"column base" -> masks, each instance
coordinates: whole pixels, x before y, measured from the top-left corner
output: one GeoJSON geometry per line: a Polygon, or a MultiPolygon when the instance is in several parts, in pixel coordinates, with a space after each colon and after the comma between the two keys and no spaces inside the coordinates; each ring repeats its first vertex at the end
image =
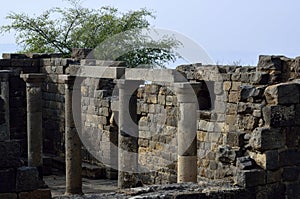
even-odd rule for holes
{"type": "Polygon", "coordinates": [[[77,195],[83,195],[85,194],[81,191],[83,190],[78,190],[80,189],[76,190],[72,190],[66,191],[64,195],[66,196],[77,195]]]}

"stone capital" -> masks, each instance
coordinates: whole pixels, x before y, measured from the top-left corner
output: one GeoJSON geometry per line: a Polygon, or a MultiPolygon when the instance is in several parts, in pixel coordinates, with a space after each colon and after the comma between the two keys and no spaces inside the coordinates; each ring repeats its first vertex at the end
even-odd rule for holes
{"type": "Polygon", "coordinates": [[[0,79],[4,79],[4,80],[8,78],[12,73],[13,75],[13,71],[11,70],[0,70],[0,79]]]}
{"type": "Polygon", "coordinates": [[[119,89],[121,89],[132,90],[133,88],[137,89],[139,86],[140,85],[144,84],[144,81],[140,80],[130,80],[122,79],[119,79],[115,80],[115,82],[117,85],[119,89]]]}
{"type": "Polygon", "coordinates": [[[195,92],[195,88],[200,86],[202,84],[199,82],[185,82],[181,83],[175,83],[173,84],[174,88],[177,98],[178,102],[181,103],[196,103],[198,102],[197,98],[197,94],[195,92]]]}
{"type": "Polygon", "coordinates": [[[59,81],[60,83],[64,83],[67,87],[68,88],[71,90],[76,89],[80,89],[82,81],[86,78],[82,77],[80,77],[72,75],[59,75],[59,81]]]}
{"type": "Polygon", "coordinates": [[[70,84],[74,84],[74,82],[76,78],[76,76],[71,75],[67,75],[63,74],[65,75],[60,75],[58,76],[59,80],[61,83],[70,84]]]}

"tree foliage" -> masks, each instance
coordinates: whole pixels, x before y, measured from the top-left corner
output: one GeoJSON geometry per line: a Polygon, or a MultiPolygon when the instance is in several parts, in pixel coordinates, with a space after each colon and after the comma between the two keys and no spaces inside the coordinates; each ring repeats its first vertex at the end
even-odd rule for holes
{"type": "Polygon", "coordinates": [[[143,64],[163,67],[166,62],[175,61],[178,56],[174,50],[182,44],[170,36],[165,35],[158,40],[153,40],[150,36],[145,36],[142,29],[150,29],[149,18],[155,18],[152,12],[146,9],[142,9],[123,13],[119,12],[118,9],[111,7],[102,7],[98,9],[93,9],[85,8],[81,6],[80,0],[67,0],[71,6],[66,8],[61,8],[55,7],[47,10],[38,16],[30,16],[25,13],[13,13],[8,14],[7,19],[11,20],[11,24],[0,27],[2,33],[16,30],[16,42],[22,46],[22,52],[47,53],[61,53],[68,57],[73,48],[95,48],[101,46],[98,50],[102,54],[97,58],[126,61],[129,66],[134,67],[143,64]]]}

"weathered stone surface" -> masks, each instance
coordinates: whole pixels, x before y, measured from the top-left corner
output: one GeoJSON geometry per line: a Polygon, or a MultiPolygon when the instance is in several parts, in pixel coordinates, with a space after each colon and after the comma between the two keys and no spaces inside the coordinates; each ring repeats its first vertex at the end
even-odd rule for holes
{"type": "Polygon", "coordinates": [[[250,131],[254,129],[258,124],[258,118],[255,117],[249,114],[245,114],[247,115],[238,115],[237,118],[237,125],[238,125],[240,129],[250,130],[250,131]]]}
{"type": "Polygon", "coordinates": [[[269,73],[263,72],[255,72],[253,76],[253,80],[252,78],[254,84],[262,85],[267,84],[268,84],[270,76],[269,73]]]}
{"type": "Polygon", "coordinates": [[[253,101],[257,99],[262,98],[262,96],[264,92],[265,87],[258,87],[247,85],[243,85],[245,86],[241,86],[240,93],[240,97],[241,101],[253,101]]]}
{"type": "Polygon", "coordinates": [[[260,154],[262,153],[249,152],[249,155],[256,163],[258,165],[262,168],[266,170],[275,170],[279,169],[281,165],[280,166],[279,159],[279,154],[277,150],[269,150],[264,153],[260,154]]]}
{"type": "Polygon", "coordinates": [[[259,57],[259,61],[257,66],[257,70],[260,71],[276,70],[278,71],[282,70],[282,62],[281,58],[284,56],[274,56],[260,55],[259,57]]]}
{"type": "Polygon", "coordinates": [[[280,169],[278,170],[272,171],[268,170],[267,173],[267,182],[268,184],[273,183],[280,182],[282,177],[282,170],[280,169]]]}
{"type": "Polygon", "coordinates": [[[254,166],[253,160],[248,156],[243,156],[245,157],[241,157],[237,158],[236,165],[238,169],[243,170],[248,170],[253,168],[254,166]]]}
{"type": "Polygon", "coordinates": [[[84,196],[60,196],[61,199],[70,199],[75,198],[82,199],[80,198],[107,199],[116,199],[114,198],[123,199],[185,199],[197,199],[220,198],[241,199],[239,198],[248,199],[254,199],[256,195],[248,191],[243,189],[229,184],[227,182],[215,181],[217,182],[206,180],[208,179],[202,179],[199,184],[183,183],[177,184],[155,185],[121,190],[117,193],[91,194],[87,194],[84,196]]]}
{"type": "Polygon", "coordinates": [[[267,199],[265,198],[271,199],[276,198],[281,199],[286,198],[285,193],[285,187],[282,183],[278,183],[278,182],[276,183],[269,184],[262,186],[256,187],[253,189],[251,190],[253,191],[255,190],[256,199],[267,199]]]}
{"type": "Polygon", "coordinates": [[[35,190],[39,188],[41,184],[41,182],[39,178],[39,174],[37,169],[34,167],[21,167],[17,169],[16,180],[16,189],[18,192],[29,191],[35,190]]]}
{"type": "Polygon", "coordinates": [[[16,181],[15,170],[13,169],[6,169],[4,170],[0,170],[0,193],[4,193],[15,192],[16,190],[16,181]]]}
{"type": "Polygon", "coordinates": [[[286,187],[286,197],[289,198],[293,199],[296,198],[300,198],[300,184],[299,182],[297,183],[287,184],[286,187]]]}
{"type": "Polygon", "coordinates": [[[229,164],[230,163],[234,162],[236,157],[236,153],[235,152],[231,147],[227,146],[219,146],[217,153],[217,154],[216,158],[221,162],[229,164]]]}
{"type": "Polygon", "coordinates": [[[261,185],[264,185],[266,182],[265,174],[266,175],[264,170],[252,169],[254,170],[241,170],[237,172],[237,175],[235,179],[235,183],[240,186],[245,187],[253,187],[261,185]]]}
{"type": "Polygon", "coordinates": [[[300,149],[288,149],[286,150],[285,150],[279,153],[279,162],[281,166],[285,166],[294,165],[300,164],[300,149]]]}
{"type": "Polygon", "coordinates": [[[239,147],[243,145],[244,144],[243,141],[244,133],[238,132],[228,132],[226,138],[226,144],[230,146],[231,147],[239,147]]]}
{"type": "Polygon", "coordinates": [[[0,193],[0,198],[3,199],[18,199],[18,194],[16,193],[0,193]]]}
{"type": "Polygon", "coordinates": [[[223,92],[223,82],[214,82],[214,93],[217,95],[221,95],[223,92]]]}
{"type": "Polygon", "coordinates": [[[90,52],[94,49],[87,49],[77,48],[73,48],[72,50],[71,57],[77,59],[85,59],[89,53],[92,53],[90,52]]]}
{"type": "Polygon", "coordinates": [[[51,193],[50,189],[39,189],[29,192],[22,192],[18,194],[18,199],[51,199],[52,197],[51,198],[51,193]]]}
{"type": "Polygon", "coordinates": [[[266,99],[268,104],[272,104],[276,105],[279,104],[283,105],[288,104],[298,104],[300,101],[300,95],[299,84],[295,83],[282,83],[280,84],[272,85],[266,88],[264,95],[265,95],[266,99]]]}
{"type": "Polygon", "coordinates": [[[239,92],[237,91],[230,91],[228,98],[228,102],[232,103],[236,103],[240,101],[240,99],[239,92]]]}
{"type": "Polygon", "coordinates": [[[70,71],[70,74],[75,76],[86,77],[103,78],[118,79],[125,75],[125,68],[123,67],[110,67],[88,66],[81,66],[78,70],[70,71]]]}
{"type": "Polygon", "coordinates": [[[178,162],[177,181],[178,183],[189,182],[197,182],[197,157],[195,156],[178,156],[178,162]]]}
{"type": "Polygon", "coordinates": [[[144,80],[160,82],[185,82],[187,81],[185,77],[180,73],[175,70],[169,69],[151,69],[138,68],[134,69],[126,69],[125,75],[126,79],[131,80],[144,80]]]}
{"type": "Polygon", "coordinates": [[[286,143],[287,147],[296,147],[300,146],[300,127],[290,127],[292,128],[288,128],[284,131],[286,136],[286,143]]]}
{"type": "Polygon", "coordinates": [[[15,168],[20,166],[21,164],[20,158],[21,154],[21,149],[19,141],[13,140],[12,141],[8,141],[0,142],[0,155],[1,159],[0,164],[0,169],[3,168],[15,168]]]}
{"type": "Polygon", "coordinates": [[[26,54],[12,53],[3,53],[2,56],[3,59],[24,59],[29,58],[26,54]]]}
{"type": "MultiPolygon", "coordinates": [[[[267,64],[274,65],[272,58],[255,74],[255,68],[236,67],[232,66],[222,67],[217,72],[222,73],[218,76],[215,72],[216,67],[206,66],[200,69],[196,66],[182,70],[183,76],[195,82],[218,80],[217,84],[212,88],[213,82],[208,82],[207,87],[211,89],[210,97],[211,107],[205,106],[207,114],[199,115],[198,130],[202,133],[198,133],[198,174],[213,178],[219,178],[235,176],[236,165],[240,168],[248,168],[248,161],[232,161],[225,158],[225,162],[220,162],[216,157],[216,153],[220,145],[226,144],[235,149],[237,158],[249,154],[258,165],[266,170],[266,183],[277,184],[279,177],[282,181],[280,173],[285,168],[292,168],[297,166],[297,152],[285,151],[293,149],[298,150],[299,143],[298,128],[300,124],[299,115],[300,109],[299,102],[292,96],[285,102],[277,107],[271,107],[268,113],[268,107],[263,110],[263,107],[272,105],[263,95],[268,84],[279,83],[297,77],[296,71],[298,66],[291,65],[289,61],[280,57],[281,67],[267,66],[267,64]],[[278,128],[280,132],[259,135],[266,141],[248,144],[248,139],[244,139],[235,132],[254,136],[253,129],[258,128],[278,128]],[[223,89],[225,98],[221,98],[222,88],[219,77],[224,79],[223,89]],[[250,88],[244,90],[243,99],[239,98],[244,87],[250,88]],[[280,133],[286,136],[282,140],[280,133]],[[229,93],[230,99],[226,98],[229,93]],[[229,99],[232,103],[227,104],[229,99]],[[203,80],[204,76],[208,78],[203,80]],[[260,147],[262,143],[264,148],[260,147]]],[[[138,115],[140,119],[139,134],[144,135],[139,142],[139,151],[144,153],[152,150],[157,153],[155,159],[151,160],[147,156],[143,162],[150,165],[154,169],[162,159],[176,159],[178,142],[173,140],[177,130],[177,118],[179,111],[170,111],[178,108],[177,100],[170,88],[169,83],[165,83],[163,88],[157,85],[151,85],[146,92],[141,90],[138,100],[138,115]],[[161,148],[165,142],[169,145],[168,151],[161,152],[161,148]]],[[[64,132],[64,111],[60,110],[64,108],[63,83],[57,84],[57,74],[62,72],[67,73],[63,59],[56,59],[48,58],[44,63],[37,59],[35,63],[24,60],[13,60],[13,65],[20,67],[24,64],[24,69],[29,71],[29,66],[40,64],[48,65],[45,67],[41,66],[41,71],[47,71],[50,75],[43,87],[43,102],[43,116],[46,120],[43,125],[47,132],[46,136],[47,146],[52,145],[48,139],[52,139],[55,144],[55,153],[59,154],[64,149],[61,137],[64,132]]],[[[99,152],[109,159],[111,150],[107,145],[111,138],[101,133],[96,135],[97,130],[101,129],[113,134],[117,125],[113,122],[109,123],[111,115],[109,98],[112,90],[103,87],[112,87],[116,85],[99,82],[93,84],[89,86],[84,85],[82,91],[84,97],[82,109],[84,111],[83,120],[84,127],[93,135],[91,139],[96,138],[94,142],[98,144],[99,152]]],[[[26,123],[20,115],[27,113],[19,107],[24,106],[24,92],[20,89],[13,88],[25,86],[12,79],[14,83],[11,93],[12,97],[13,115],[17,117],[12,121],[12,137],[20,136],[24,140],[26,123]],[[23,127],[19,127],[22,122],[23,127]]],[[[173,165],[151,174],[147,182],[156,183],[164,183],[177,178],[174,172],[177,166],[173,165]]],[[[272,191],[276,186],[262,186],[252,190],[267,190],[260,194],[261,198],[268,198],[267,191],[272,191]]],[[[290,175],[296,171],[285,171],[286,184],[290,186],[296,180],[290,175]]],[[[87,161],[92,161],[85,149],[85,155],[87,161]]],[[[11,65],[11,61],[0,61],[1,63],[11,65]]],[[[178,197],[186,197],[179,194],[174,194],[178,197]]],[[[93,60],[93,65],[97,65],[97,61],[93,60]]],[[[208,99],[208,94],[201,97],[208,99]]],[[[192,193],[187,197],[193,197],[192,193]]],[[[282,190],[279,185],[278,190],[282,190]]],[[[90,64],[87,60],[86,65],[90,64]]]]}
{"type": "Polygon", "coordinates": [[[283,148],[285,144],[285,136],[284,132],[280,131],[280,129],[259,128],[257,128],[252,132],[251,137],[251,138],[249,141],[250,146],[257,150],[270,150],[274,149],[283,148]]]}
{"type": "Polygon", "coordinates": [[[266,125],[266,126],[275,127],[286,127],[294,125],[295,121],[295,114],[296,114],[294,105],[287,106],[283,106],[280,105],[276,106],[267,106],[262,109],[263,113],[263,118],[266,125]]]}
{"type": "Polygon", "coordinates": [[[299,179],[300,175],[300,168],[296,166],[292,166],[294,167],[287,167],[283,168],[282,176],[282,180],[285,182],[288,181],[297,181],[299,179]]]}
{"type": "Polygon", "coordinates": [[[223,90],[225,91],[229,91],[230,90],[232,86],[232,82],[230,81],[225,81],[223,84],[223,90]]]}

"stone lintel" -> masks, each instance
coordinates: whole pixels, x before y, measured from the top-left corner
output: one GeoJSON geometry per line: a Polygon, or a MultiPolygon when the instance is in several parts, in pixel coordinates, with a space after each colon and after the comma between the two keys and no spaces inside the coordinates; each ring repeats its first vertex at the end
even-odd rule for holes
{"type": "Polygon", "coordinates": [[[31,73],[27,74],[20,74],[20,78],[21,78],[27,83],[39,83],[43,81],[46,77],[46,74],[40,73],[31,73]]]}
{"type": "Polygon", "coordinates": [[[0,78],[4,78],[2,79],[8,78],[12,73],[13,75],[13,71],[11,70],[0,70],[0,78]]]}
{"type": "Polygon", "coordinates": [[[70,75],[84,77],[100,78],[115,79],[119,79],[124,76],[125,72],[125,67],[115,67],[97,66],[80,66],[77,71],[75,69],[74,72],[71,71],[70,75]]]}
{"type": "Polygon", "coordinates": [[[132,68],[134,69],[127,68],[125,72],[125,79],[132,80],[143,80],[159,82],[186,82],[187,80],[182,74],[177,71],[173,69],[157,69],[137,68],[132,68]]]}
{"type": "Polygon", "coordinates": [[[130,90],[130,91],[134,89],[138,89],[139,85],[145,84],[144,83],[144,81],[140,80],[132,80],[122,79],[118,79],[114,81],[117,85],[119,89],[123,89],[130,90]]]}
{"type": "Polygon", "coordinates": [[[175,83],[173,84],[176,95],[179,103],[196,103],[198,102],[197,98],[197,94],[195,93],[196,87],[200,87],[201,83],[195,82],[185,82],[181,83],[175,83]]]}

